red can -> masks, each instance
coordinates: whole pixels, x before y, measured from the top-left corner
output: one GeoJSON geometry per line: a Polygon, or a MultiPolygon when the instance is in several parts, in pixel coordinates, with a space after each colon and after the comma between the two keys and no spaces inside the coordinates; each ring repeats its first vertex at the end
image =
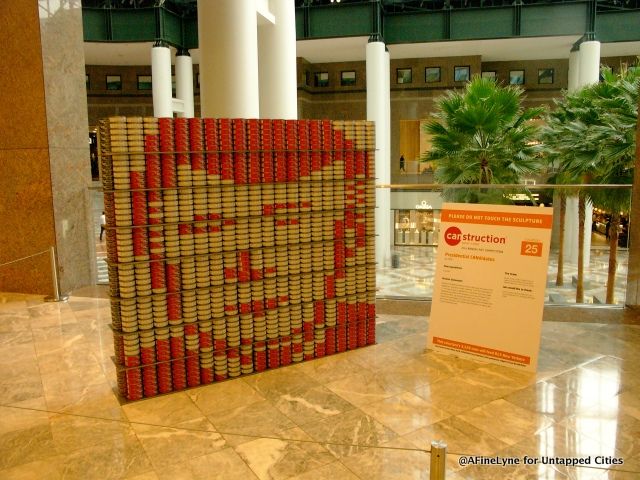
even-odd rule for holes
{"type": "Polygon", "coordinates": [[[171,366],[169,362],[166,362],[157,364],[158,385],[158,389],[159,393],[167,393],[173,390],[171,366]]]}
{"type": "Polygon", "coordinates": [[[264,351],[254,351],[254,360],[255,370],[259,372],[262,371],[266,370],[267,366],[267,354],[266,350],[262,350],[264,351]]]}
{"type": "Polygon", "coordinates": [[[331,355],[335,353],[336,349],[336,335],[334,327],[330,327],[325,330],[325,351],[327,355],[331,355]]]}
{"type": "Polygon", "coordinates": [[[187,379],[187,385],[190,387],[194,387],[200,385],[201,381],[200,376],[200,370],[199,359],[197,355],[187,357],[186,363],[187,379]]]}
{"type": "Polygon", "coordinates": [[[329,299],[335,298],[335,279],[333,275],[325,275],[324,280],[325,278],[325,297],[329,299]]]}
{"type": "Polygon", "coordinates": [[[143,367],[142,373],[143,387],[143,392],[145,397],[149,397],[154,396],[158,394],[158,382],[155,365],[143,367]]]}
{"type": "Polygon", "coordinates": [[[278,299],[276,298],[266,298],[265,301],[265,305],[267,310],[269,310],[277,308],[278,304],[278,299]]]}
{"type": "Polygon", "coordinates": [[[367,345],[371,345],[376,343],[375,328],[375,322],[370,322],[369,326],[367,330],[367,340],[366,338],[367,345]]]}
{"type": "Polygon", "coordinates": [[[135,256],[144,256],[149,254],[148,234],[146,227],[141,228],[134,228],[132,231],[133,248],[135,256]]]}
{"type": "Polygon", "coordinates": [[[181,279],[180,264],[176,263],[170,263],[166,265],[167,288],[168,292],[179,292],[181,289],[181,279]]]}
{"type": "Polygon", "coordinates": [[[214,371],[213,367],[209,367],[207,368],[201,367],[200,370],[200,375],[201,383],[204,385],[212,383],[214,380],[214,371]]]}
{"type": "Polygon", "coordinates": [[[210,348],[214,346],[213,338],[212,333],[211,331],[200,331],[199,334],[199,344],[200,348],[210,348]]]}
{"type": "Polygon", "coordinates": [[[151,283],[152,289],[166,289],[165,272],[165,267],[164,263],[157,261],[150,263],[151,283]]]}
{"type": "Polygon", "coordinates": [[[175,390],[181,390],[187,387],[186,369],[185,362],[182,358],[179,360],[174,360],[171,366],[172,370],[173,388],[175,390]]]}
{"type": "Polygon", "coordinates": [[[127,395],[127,399],[132,400],[138,400],[143,398],[142,377],[141,372],[139,368],[135,368],[126,371],[127,395]]]}
{"type": "Polygon", "coordinates": [[[280,364],[283,365],[288,365],[292,363],[292,359],[291,346],[283,346],[281,347],[280,356],[280,364]]]}
{"type": "Polygon", "coordinates": [[[267,350],[268,362],[268,367],[271,368],[276,368],[280,366],[280,353],[278,349],[269,349],[267,350]]]}

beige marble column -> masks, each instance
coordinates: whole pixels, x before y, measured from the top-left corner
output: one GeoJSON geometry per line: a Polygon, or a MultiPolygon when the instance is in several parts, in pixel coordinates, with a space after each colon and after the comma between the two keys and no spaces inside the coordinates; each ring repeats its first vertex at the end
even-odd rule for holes
{"type": "Polygon", "coordinates": [[[51,245],[57,245],[62,289],[67,290],[92,283],[92,261],[87,188],[90,180],[81,6],[80,0],[57,2],[42,0],[37,2],[0,2],[0,40],[6,52],[0,65],[0,90],[2,94],[0,105],[0,241],[0,272],[0,291],[52,294],[50,264],[48,255],[40,255],[8,265],[3,264],[44,251],[51,245]]]}

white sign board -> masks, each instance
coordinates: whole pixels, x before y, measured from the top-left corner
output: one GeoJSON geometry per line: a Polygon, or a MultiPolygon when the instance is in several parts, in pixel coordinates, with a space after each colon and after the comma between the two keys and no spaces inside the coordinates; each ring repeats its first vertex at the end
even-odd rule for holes
{"type": "Polygon", "coordinates": [[[552,221],[552,208],[445,203],[441,212],[441,223],[434,290],[429,326],[428,346],[439,351],[476,359],[481,359],[530,371],[536,371],[540,339],[552,221]]]}

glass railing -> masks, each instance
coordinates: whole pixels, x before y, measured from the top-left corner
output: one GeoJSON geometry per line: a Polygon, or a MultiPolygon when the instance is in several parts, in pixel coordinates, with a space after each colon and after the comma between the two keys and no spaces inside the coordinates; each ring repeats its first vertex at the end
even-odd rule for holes
{"type": "MultiPolygon", "coordinates": [[[[388,261],[377,265],[377,298],[393,298],[430,300],[432,296],[439,232],[440,210],[447,196],[452,197],[459,188],[451,187],[444,193],[442,185],[411,182],[378,187],[390,191],[390,251],[388,261]]],[[[554,206],[554,217],[545,300],[547,304],[576,305],[577,262],[578,192],[585,191],[585,186],[520,185],[516,186],[494,186],[490,189],[475,187],[463,187],[481,190],[488,196],[509,196],[514,204],[554,206]],[[559,237],[560,233],[559,214],[559,200],[561,191],[568,196],[564,236],[565,240],[562,285],[558,284],[559,237]]],[[[610,197],[625,192],[630,198],[631,186],[590,186],[588,190],[594,199],[587,203],[585,246],[584,291],[584,305],[606,305],[610,249],[610,241],[607,237],[607,223],[611,213],[598,205],[597,198],[603,194],[610,197]]],[[[627,280],[628,246],[628,219],[629,203],[625,204],[621,210],[612,305],[624,306],[627,280]]],[[[100,187],[90,188],[96,261],[96,284],[107,284],[106,237],[100,238],[100,218],[103,208],[103,195],[100,187]]]]}
{"type": "Polygon", "coordinates": [[[412,182],[377,187],[390,191],[390,199],[392,231],[389,260],[378,264],[377,275],[378,297],[430,300],[432,296],[438,246],[440,211],[443,203],[466,197],[482,197],[489,200],[509,199],[512,204],[535,206],[542,205],[555,207],[545,295],[546,304],[576,304],[576,288],[578,280],[578,196],[580,192],[586,195],[585,234],[584,238],[585,260],[583,278],[584,294],[582,303],[592,305],[624,305],[627,280],[628,248],[629,244],[628,225],[631,185],[520,185],[482,186],[452,186],[443,191],[443,185],[412,182]],[[611,211],[599,204],[598,199],[605,198],[609,200],[614,197],[622,199],[618,209],[619,222],[617,239],[615,276],[609,280],[609,261],[611,253],[611,211]],[[567,197],[563,257],[559,258],[560,231],[560,199],[562,194],[567,197]],[[607,302],[607,282],[612,282],[613,301],[607,302]],[[559,259],[561,260],[561,277],[558,276],[559,259]]]}

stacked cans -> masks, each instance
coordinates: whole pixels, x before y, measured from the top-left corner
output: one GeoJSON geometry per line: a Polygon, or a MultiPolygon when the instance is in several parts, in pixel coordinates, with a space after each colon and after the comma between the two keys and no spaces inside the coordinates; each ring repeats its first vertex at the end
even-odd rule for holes
{"type": "MultiPolygon", "coordinates": [[[[159,120],[155,118],[145,118],[145,148],[148,213],[150,266],[152,294],[151,298],[154,322],[155,355],[157,375],[157,393],[166,393],[173,390],[171,367],[171,354],[167,291],[167,281],[165,263],[166,256],[164,230],[164,216],[162,164],[160,153],[159,120]]],[[[146,393],[147,387],[145,374],[145,396],[151,396],[146,393]]],[[[147,366],[147,370],[151,371],[155,366],[147,366]]],[[[165,142],[169,141],[164,134],[165,142]]],[[[148,340],[150,348],[151,336],[148,340]]]]}
{"type": "Polygon", "coordinates": [[[375,343],[375,196],[373,124],[364,122],[314,120],[172,119],[114,117],[101,121],[101,146],[115,355],[119,390],[126,399],[134,400],[261,371],[375,343]]]}

